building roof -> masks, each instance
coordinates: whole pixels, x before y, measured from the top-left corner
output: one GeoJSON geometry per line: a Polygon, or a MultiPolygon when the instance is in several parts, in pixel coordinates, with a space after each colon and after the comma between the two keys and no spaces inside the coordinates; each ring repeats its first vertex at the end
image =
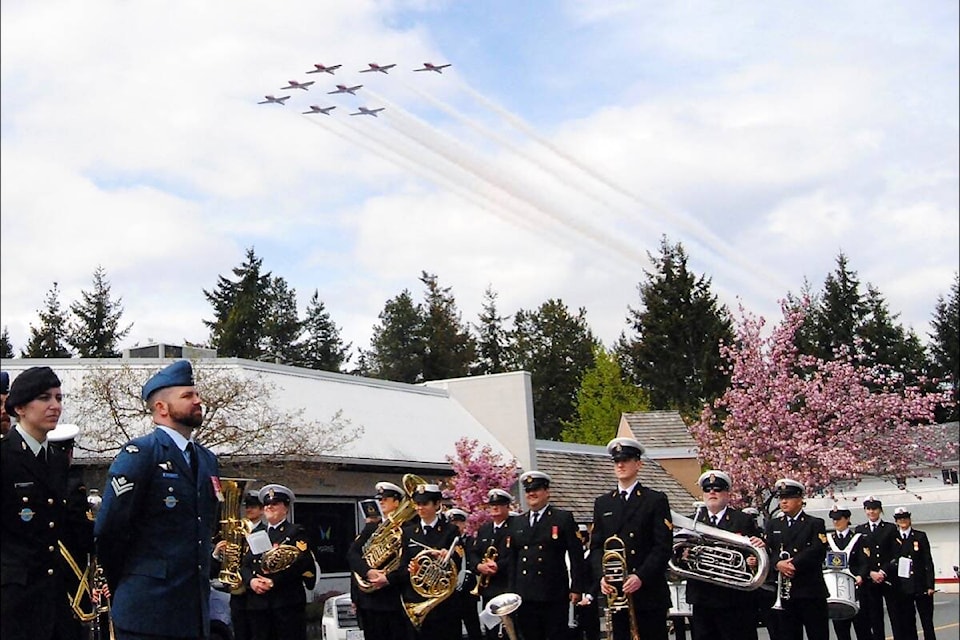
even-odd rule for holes
{"type": "MultiPolygon", "coordinates": [[[[537,469],[551,475],[551,504],[573,512],[577,522],[588,523],[592,521],[594,499],[615,485],[610,457],[605,447],[537,440],[537,469]]],[[[672,476],[668,473],[654,460],[645,457],[640,473],[641,485],[666,493],[672,509],[681,513],[690,511],[695,498],[672,476]]]]}
{"type": "Polygon", "coordinates": [[[631,412],[622,414],[622,420],[626,422],[634,438],[641,442],[648,451],[653,449],[681,448],[696,451],[697,445],[690,433],[689,429],[677,411],[647,411],[645,412],[631,412]]]}

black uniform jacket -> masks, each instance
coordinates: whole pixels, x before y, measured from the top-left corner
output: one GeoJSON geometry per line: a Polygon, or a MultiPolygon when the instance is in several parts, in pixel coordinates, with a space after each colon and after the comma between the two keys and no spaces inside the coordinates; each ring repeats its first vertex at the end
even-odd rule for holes
{"type": "Polygon", "coordinates": [[[785,516],[769,519],[766,528],[766,542],[771,566],[768,581],[776,582],[778,574],[775,568],[781,551],[785,551],[793,561],[796,571],[791,581],[790,598],[827,598],[829,594],[822,573],[827,548],[824,521],[802,511],[797,514],[793,526],[789,526],[785,516]]]}
{"type": "Polygon", "coordinates": [[[515,554],[513,589],[526,602],[568,601],[570,592],[582,594],[586,587],[586,574],[583,557],[582,545],[577,535],[577,526],[570,512],[548,505],[543,511],[537,524],[531,528],[529,511],[512,519],[509,533],[515,554]],[[568,553],[570,564],[569,573],[567,566],[568,553]]]}
{"type": "MultiPolygon", "coordinates": [[[[593,567],[592,574],[598,583],[603,574],[602,561],[605,543],[609,537],[616,535],[622,539],[626,548],[627,572],[637,575],[643,583],[633,595],[635,609],[652,610],[669,609],[671,602],[666,576],[667,565],[672,551],[672,523],[669,505],[666,494],[643,486],[638,483],[625,502],[621,499],[617,489],[595,498],[590,555],[593,567]]],[[[600,587],[593,587],[598,593],[600,587]]]]}
{"type": "Polygon", "coordinates": [[[861,576],[866,584],[873,585],[869,575],[870,571],[879,571],[884,564],[891,559],[892,555],[899,549],[894,540],[898,528],[892,523],[885,521],[880,521],[872,533],[868,522],[855,526],[855,532],[864,534],[863,551],[866,560],[861,568],[861,576]]]}
{"type": "MultiPolygon", "coordinates": [[[[402,602],[415,603],[423,601],[423,597],[412,588],[409,568],[411,563],[418,554],[428,548],[445,551],[449,550],[459,534],[457,527],[451,523],[450,524],[441,513],[438,517],[436,525],[428,532],[424,531],[419,516],[402,526],[402,560],[399,568],[387,574],[389,582],[399,588],[401,592],[402,602]]],[[[452,597],[448,597],[430,611],[426,618],[434,622],[442,618],[448,620],[457,616],[452,597]]],[[[449,558],[459,572],[461,565],[462,557],[457,549],[459,543],[449,558]]],[[[449,565],[439,565],[448,569],[449,565]]]]}
{"type": "Polygon", "coordinates": [[[935,574],[930,545],[927,535],[922,531],[912,529],[906,541],[902,539],[898,532],[894,537],[894,544],[896,548],[896,553],[883,568],[889,582],[894,585],[899,593],[912,595],[919,594],[935,588],[935,574]],[[899,577],[898,565],[901,558],[907,558],[911,560],[909,577],[899,577]]]}
{"type": "Polygon", "coordinates": [[[496,555],[497,572],[490,576],[488,585],[479,592],[485,601],[497,596],[510,591],[511,587],[510,583],[515,563],[515,557],[512,539],[510,535],[511,518],[508,517],[496,531],[492,520],[482,525],[477,532],[474,545],[468,559],[472,570],[477,574],[478,578],[483,575],[476,569],[491,546],[496,549],[496,555]]]}
{"type": "Polygon", "coordinates": [[[246,606],[248,610],[265,610],[306,603],[306,596],[304,588],[311,589],[316,585],[316,569],[312,552],[310,551],[305,529],[285,519],[277,528],[268,528],[268,534],[273,545],[291,545],[300,549],[300,554],[292,565],[282,570],[268,574],[264,572],[261,566],[263,554],[254,554],[248,549],[241,563],[241,575],[247,588],[246,606]],[[273,588],[263,594],[257,594],[250,586],[251,580],[257,576],[267,577],[275,582],[273,588]]]}
{"type": "MultiPolygon", "coordinates": [[[[746,597],[743,591],[712,584],[704,581],[691,579],[687,581],[686,594],[686,599],[689,604],[710,607],[728,607],[755,606],[750,598],[746,597]]],[[[715,527],[717,528],[748,537],[761,535],[755,518],[737,509],[728,507],[715,527]]],[[[695,516],[698,522],[709,522],[709,512],[704,509],[695,516]]]]}
{"type": "MultiPolygon", "coordinates": [[[[394,585],[389,584],[370,593],[366,593],[360,590],[353,575],[351,575],[351,592],[358,607],[378,611],[391,611],[400,609],[400,596],[398,588],[394,585]]],[[[347,561],[352,574],[357,574],[366,580],[367,572],[372,568],[363,557],[363,548],[380,524],[379,522],[366,523],[363,529],[350,546],[347,553],[347,561]]],[[[402,549],[396,552],[401,553],[402,549]]]]}

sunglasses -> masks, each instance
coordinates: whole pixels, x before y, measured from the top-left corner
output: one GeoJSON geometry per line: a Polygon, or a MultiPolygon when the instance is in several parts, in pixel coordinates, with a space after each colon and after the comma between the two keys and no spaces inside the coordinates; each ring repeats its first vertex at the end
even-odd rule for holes
{"type": "Polygon", "coordinates": [[[717,487],[707,487],[702,490],[706,493],[722,493],[722,492],[726,491],[726,489],[722,489],[717,487]]]}

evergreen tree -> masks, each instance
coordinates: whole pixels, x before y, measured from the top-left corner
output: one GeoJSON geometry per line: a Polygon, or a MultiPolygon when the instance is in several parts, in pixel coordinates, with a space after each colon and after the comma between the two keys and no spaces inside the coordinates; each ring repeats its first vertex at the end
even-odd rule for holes
{"type": "Polygon", "coordinates": [[[340,330],[332,320],[316,289],[308,305],[303,326],[306,335],[302,347],[302,362],[303,366],[314,369],[336,372],[340,372],[344,364],[348,363],[351,344],[344,344],[340,335],[340,330]]]}
{"type": "Polygon", "coordinates": [[[7,359],[14,357],[14,350],[10,340],[8,328],[5,325],[0,336],[0,358],[7,359]]]}
{"type": "Polygon", "coordinates": [[[651,259],[656,268],[655,273],[645,272],[646,280],[638,285],[641,306],[636,309],[628,307],[627,322],[634,336],[621,335],[617,350],[621,364],[631,380],[647,393],[652,410],[676,409],[685,415],[696,415],[705,403],[721,395],[728,386],[728,377],[721,368],[720,343],[732,340],[732,321],[726,308],[719,305],[717,298],[710,290],[711,281],[703,276],[697,276],[687,268],[688,257],[681,244],[670,245],[665,237],[661,240],[660,255],[651,259]]]}
{"type": "Polygon", "coordinates": [[[960,401],[958,394],[958,381],[960,381],[960,299],[960,274],[955,273],[954,281],[951,288],[949,298],[945,300],[943,296],[939,296],[931,322],[932,328],[930,348],[930,365],[931,373],[943,381],[952,390],[953,406],[948,410],[938,410],[938,417],[943,421],[956,421],[959,415],[958,408],[960,401]]]}
{"type": "Polygon", "coordinates": [[[216,287],[213,291],[204,290],[204,294],[215,310],[213,321],[203,320],[204,324],[211,329],[211,346],[217,349],[220,356],[245,358],[255,360],[262,357],[266,334],[263,319],[269,316],[271,304],[271,272],[261,273],[262,261],[250,247],[246,253],[246,261],[240,266],[233,269],[235,281],[219,275],[216,287]]]}
{"type": "Polygon", "coordinates": [[[914,331],[906,329],[895,321],[899,315],[891,315],[881,294],[873,287],[868,285],[865,303],[868,312],[862,325],[857,328],[858,343],[864,355],[862,359],[865,363],[888,368],[898,374],[902,385],[915,386],[926,373],[927,361],[925,348],[914,331]]]}
{"type": "Polygon", "coordinates": [[[373,327],[373,336],[371,340],[371,350],[366,353],[365,363],[372,377],[401,382],[412,383],[424,381],[423,362],[424,348],[423,337],[424,315],[421,305],[414,305],[410,292],[406,289],[396,297],[386,302],[384,308],[379,315],[380,324],[373,327]]]}
{"type": "Polygon", "coordinates": [[[67,335],[67,320],[59,299],[60,294],[58,284],[54,281],[53,286],[46,296],[43,310],[38,311],[40,323],[39,329],[30,324],[30,336],[27,345],[20,355],[25,358],[70,358],[71,354],[66,345],[67,335]]]}
{"type": "Polygon", "coordinates": [[[507,371],[507,332],[503,325],[507,318],[499,315],[496,304],[497,295],[489,285],[484,293],[484,300],[479,318],[480,322],[474,327],[478,336],[477,345],[477,363],[475,367],[475,373],[481,375],[499,373],[507,371]]]}
{"type": "Polygon", "coordinates": [[[476,357],[476,344],[467,327],[463,325],[450,287],[440,287],[436,275],[423,271],[419,279],[426,287],[423,317],[423,380],[434,380],[467,376],[476,357]]]}
{"type": "Polygon", "coordinates": [[[649,410],[649,403],[644,394],[638,387],[624,380],[621,369],[614,354],[610,352],[601,345],[597,345],[594,354],[595,364],[585,372],[575,400],[576,412],[572,420],[564,423],[562,434],[563,441],[600,445],[604,445],[615,437],[622,413],[649,410]]]}
{"type": "Polygon", "coordinates": [[[298,319],[296,293],[282,277],[272,277],[268,291],[269,309],[264,323],[263,354],[267,359],[286,364],[301,364],[303,357],[300,339],[303,332],[303,322],[298,319]]]}
{"type": "Polygon", "coordinates": [[[585,309],[580,308],[574,316],[561,300],[548,300],[535,311],[520,310],[515,314],[514,327],[510,333],[510,364],[530,372],[534,409],[535,434],[537,438],[559,440],[564,423],[573,419],[574,401],[585,371],[594,364],[594,349],[598,342],[587,325],[585,309]]]}
{"type": "Polygon", "coordinates": [[[93,358],[115,358],[120,356],[118,347],[121,339],[127,335],[132,327],[132,323],[121,329],[120,322],[123,312],[120,299],[112,300],[110,294],[110,285],[103,267],[99,265],[93,274],[93,291],[81,291],[81,300],[73,303],[70,308],[74,316],[74,321],[69,324],[66,340],[76,351],[80,357],[93,358]]]}

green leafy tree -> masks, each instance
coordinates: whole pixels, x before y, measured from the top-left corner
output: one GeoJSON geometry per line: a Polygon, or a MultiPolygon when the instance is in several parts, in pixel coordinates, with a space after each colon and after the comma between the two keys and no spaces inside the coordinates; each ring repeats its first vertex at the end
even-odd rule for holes
{"type": "Polygon", "coordinates": [[[81,300],[73,303],[70,308],[75,318],[69,324],[66,339],[80,357],[91,358],[112,358],[119,357],[119,342],[131,331],[132,323],[121,329],[123,310],[121,299],[112,300],[111,289],[105,270],[99,265],[93,274],[93,291],[81,291],[81,300]]]}
{"type": "Polygon", "coordinates": [[[7,359],[14,357],[14,350],[9,335],[8,327],[4,326],[2,332],[0,335],[0,358],[7,359]]]}
{"type": "Polygon", "coordinates": [[[720,344],[732,340],[732,323],[728,310],[719,304],[717,298],[711,291],[711,280],[703,276],[698,276],[688,269],[688,257],[681,244],[672,245],[663,237],[659,256],[650,258],[655,267],[655,272],[645,271],[646,280],[638,285],[641,305],[636,309],[628,307],[627,322],[632,335],[622,334],[616,348],[621,365],[632,381],[646,392],[652,410],[675,409],[688,416],[698,414],[703,404],[721,395],[727,387],[729,379],[721,367],[720,344]]]}
{"type": "Polygon", "coordinates": [[[943,421],[955,421],[959,418],[957,405],[960,401],[958,394],[958,381],[960,381],[960,300],[960,275],[955,274],[949,297],[939,296],[931,322],[932,330],[930,348],[930,372],[951,389],[954,406],[949,410],[938,410],[938,417],[943,421]]]}
{"type": "Polygon", "coordinates": [[[508,336],[504,324],[508,318],[500,315],[497,308],[497,294],[489,285],[484,293],[481,313],[479,315],[479,324],[473,326],[478,336],[477,343],[477,360],[474,372],[480,375],[499,373],[507,371],[508,347],[508,336]]]}
{"type": "Polygon", "coordinates": [[[323,302],[319,298],[318,290],[315,290],[308,305],[303,325],[305,336],[302,349],[302,365],[313,369],[336,372],[340,372],[342,368],[349,360],[349,351],[352,344],[344,344],[340,334],[340,330],[332,320],[323,302]]]}
{"type": "Polygon", "coordinates": [[[510,333],[510,361],[513,366],[530,372],[534,410],[535,433],[537,438],[559,440],[564,423],[573,420],[575,398],[584,374],[594,363],[594,349],[598,342],[586,322],[586,309],[580,308],[574,316],[560,299],[550,299],[534,311],[518,310],[514,317],[514,326],[510,333]]]}
{"type": "Polygon", "coordinates": [[[561,434],[563,441],[600,445],[604,445],[615,437],[622,413],[649,410],[649,403],[643,391],[631,383],[625,380],[615,355],[600,345],[596,345],[594,353],[595,364],[585,372],[575,400],[576,411],[572,420],[565,423],[561,434]]]}
{"type": "Polygon", "coordinates": [[[436,275],[423,271],[419,279],[426,287],[423,311],[423,380],[433,380],[467,376],[476,357],[476,344],[467,327],[461,322],[461,316],[450,288],[440,286],[436,275]]]}
{"type": "Polygon", "coordinates": [[[46,296],[43,309],[38,311],[40,323],[38,328],[30,324],[30,336],[27,344],[21,355],[26,358],[68,358],[73,356],[66,345],[68,321],[59,301],[60,291],[55,281],[46,296]]]}
{"type": "Polygon", "coordinates": [[[423,381],[423,366],[424,344],[423,337],[424,315],[420,305],[414,305],[410,291],[405,289],[396,297],[387,301],[379,316],[380,324],[374,326],[370,349],[365,355],[364,364],[372,377],[400,382],[413,383],[423,381]]]}
{"type": "Polygon", "coordinates": [[[219,275],[216,287],[213,291],[204,290],[204,294],[213,307],[215,319],[202,321],[211,331],[210,345],[217,349],[220,356],[259,359],[262,355],[266,334],[263,319],[269,317],[271,305],[271,272],[262,273],[262,259],[256,257],[253,247],[247,249],[245,262],[232,270],[236,281],[219,275]]]}
{"type": "Polygon", "coordinates": [[[263,353],[266,358],[285,364],[298,364],[302,362],[303,346],[300,341],[303,330],[303,323],[298,317],[296,294],[283,277],[273,277],[270,281],[269,293],[269,310],[264,323],[263,353]]]}

